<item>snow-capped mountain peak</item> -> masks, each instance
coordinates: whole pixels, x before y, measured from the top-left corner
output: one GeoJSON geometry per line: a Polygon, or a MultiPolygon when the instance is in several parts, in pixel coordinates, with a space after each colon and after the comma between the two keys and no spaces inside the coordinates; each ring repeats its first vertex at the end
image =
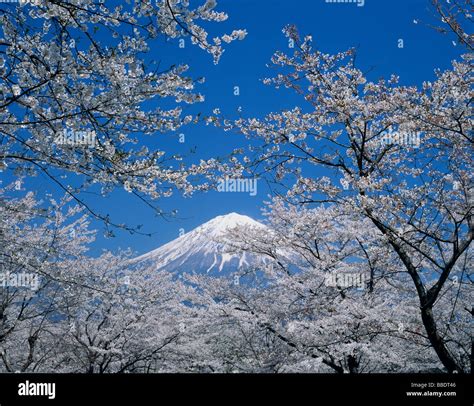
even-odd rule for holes
{"type": "Polygon", "coordinates": [[[263,227],[263,225],[250,217],[233,212],[228,214],[218,216],[203,224],[191,232],[209,232],[212,236],[216,237],[220,237],[227,231],[238,226],[253,227],[263,227]]]}
{"type": "Polygon", "coordinates": [[[257,267],[263,264],[262,259],[250,253],[235,254],[228,253],[222,238],[228,230],[239,226],[245,229],[256,228],[266,228],[263,224],[247,216],[233,212],[228,214],[218,216],[153,251],[136,258],[134,262],[144,262],[152,264],[159,270],[163,270],[180,273],[207,273],[221,272],[230,273],[247,267],[257,267]]]}

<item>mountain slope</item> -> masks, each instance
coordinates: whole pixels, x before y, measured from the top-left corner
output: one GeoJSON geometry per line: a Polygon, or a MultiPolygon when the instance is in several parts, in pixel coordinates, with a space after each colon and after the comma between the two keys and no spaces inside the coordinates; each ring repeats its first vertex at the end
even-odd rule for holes
{"type": "Polygon", "coordinates": [[[163,270],[172,272],[185,273],[227,274],[251,267],[258,267],[264,265],[264,260],[260,257],[251,253],[235,254],[226,253],[226,246],[219,240],[227,230],[240,226],[251,228],[265,228],[267,227],[249,217],[235,213],[228,214],[216,217],[189,232],[166,244],[148,253],[136,258],[134,262],[143,262],[154,265],[157,270],[163,270]]]}

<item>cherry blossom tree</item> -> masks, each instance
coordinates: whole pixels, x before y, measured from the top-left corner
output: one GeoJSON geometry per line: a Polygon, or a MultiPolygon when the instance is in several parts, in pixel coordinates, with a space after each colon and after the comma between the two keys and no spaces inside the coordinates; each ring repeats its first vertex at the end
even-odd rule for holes
{"type": "Polygon", "coordinates": [[[86,262],[74,276],[78,283],[64,293],[58,308],[59,314],[63,315],[65,321],[60,325],[65,330],[60,336],[59,345],[62,351],[51,363],[51,369],[65,368],[71,371],[92,373],[157,372],[169,370],[170,366],[178,351],[175,347],[182,339],[182,324],[178,321],[186,312],[186,306],[182,303],[187,288],[170,274],[162,273],[157,274],[154,269],[135,269],[131,273],[128,266],[127,256],[114,255],[107,253],[96,260],[86,262]]]}
{"type": "Polygon", "coordinates": [[[192,9],[188,0],[139,0],[123,5],[109,5],[101,1],[77,1],[45,0],[18,4],[4,3],[0,4],[0,168],[22,176],[41,174],[87,209],[90,214],[106,223],[136,231],[125,225],[115,224],[86,201],[81,193],[91,189],[104,195],[117,188],[123,188],[154,208],[152,200],[168,196],[177,189],[186,194],[191,193],[201,175],[215,165],[215,160],[185,167],[178,156],[156,149],[150,150],[144,141],[147,136],[174,131],[194,121],[194,117],[182,114],[182,106],[202,101],[204,96],[194,91],[197,79],[186,76],[187,65],[175,63],[167,67],[155,64],[150,53],[151,45],[158,38],[188,41],[210,53],[216,64],[224,51],[222,44],[245,38],[246,30],[237,30],[211,40],[201,23],[225,21],[226,13],[215,11],[216,1],[210,0],[192,9]]]}
{"type": "MultiPolygon", "coordinates": [[[[292,55],[277,51],[271,61],[280,72],[272,78],[265,79],[265,83],[294,91],[302,97],[302,105],[289,110],[269,113],[265,118],[242,118],[233,123],[224,122],[226,129],[237,129],[251,140],[252,146],[244,159],[250,172],[276,183],[275,191],[292,204],[334,206],[343,215],[353,218],[358,234],[353,236],[363,243],[369,233],[377,232],[378,245],[389,247],[394,266],[410,277],[412,293],[418,296],[419,312],[427,338],[447,372],[466,372],[469,366],[458,342],[443,333],[453,324],[442,316],[446,311],[442,299],[448,290],[460,295],[471,286],[473,224],[473,196],[472,79],[471,58],[468,54],[452,64],[452,70],[436,71],[437,80],[424,82],[422,87],[399,85],[397,76],[371,83],[356,66],[354,49],[331,56],[313,48],[311,36],[300,37],[295,27],[287,26],[283,33],[296,44],[292,55]]],[[[460,309],[458,301],[454,299],[448,312],[472,314],[472,308],[460,309]]]]}
{"type": "Polygon", "coordinates": [[[122,372],[156,372],[173,370],[185,356],[180,355],[185,341],[184,327],[194,311],[183,303],[191,288],[166,273],[156,273],[155,269],[136,265],[130,266],[130,252],[114,254],[107,252],[94,259],[87,251],[94,238],[94,232],[89,229],[88,218],[82,205],[71,205],[71,197],[58,201],[52,199],[48,202],[37,201],[32,191],[19,198],[14,184],[0,190],[0,372],[85,372],[89,373],[122,372]]]}
{"type": "Polygon", "coordinates": [[[471,51],[474,51],[474,36],[468,32],[469,27],[473,22],[473,17],[472,13],[474,4],[473,4],[472,0],[431,0],[438,14],[441,18],[442,25],[436,26],[435,29],[439,32],[445,34],[449,32],[454,34],[456,38],[456,42],[461,44],[471,51]]]}
{"type": "MultiPolygon", "coordinates": [[[[150,52],[151,42],[160,36],[173,40],[184,39],[210,53],[216,64],[223,53],[222,44],[246,37],[242,29],[209,40],[202,23],[225,21],[213,0],[191,9],[188,0],[140,1],[116,7],[100,2],[47,0],[25,5],[0,5],[0,168],[19,180],[10,185],[0,184],[0,370],[10,372],[244,372],[326,372],[473,371],[472,317],[473,211],[472,55],[464,55],[445,71],[436,71],[436,79],[417,86],[401,86],[396,76],[371,82],[357,66],[354,49],[332,55],[313,48],[311,36],[301,37],[294,26],[286,26],[284,33],[295,45],[293,53],[276,52],[271,61],[278,72],[264,83],[301,95],[301,105],[260,118],[241,118],[233,122],[209,118],[209,122],[244,134],[251,142],[241,163],[234,156],[230,165],[211,160],[186,167],[178,156],[146,148],[145,137],[177,130],[197,119],[182,113],[182,105],[200,102],[204,97],[195,91],[195,80],[186,76],[187,66],[153,67],[150,52]],[[83,200],[83,191],[99,191],[103,196],[120,187],[149,204],[178,190],[186,194],[209,187],[203,179],[215,170],[241,172],[244,168],[256,177],[264,177],[274,186],[275,198],[266,206],[267,227],[230,229],[223,242],[231,253],[251,252],[264,257],[266,265],[226,279],[193,274],[181,278],[130,262],[130,253],[104,253],[95,259],[87,253],[95,234],[89,227],[90,216],[134,232],[129,226],[115,224],[83,200]],[[41,174],[66,193],[62,200],[23,192],[18,181],[41,174]]],[[[460,43],[470,49],[473,41],[463,23],[472,18],[460,0],[447,4],[435,0],[436,9],[460,43]]]]}
{"type": "MultiPolygon", "coordinates": [[[[365,217],[358,218],[337,206],[312,208],[292,205],[279,198],[267,206],[267,227],[238,227],[230,230],[223,241],[229,253],[251,252],[264,258],[264,266],[227,278],[188,274],[181,278],[130,260],[130,253],[105,253],[94,259],[86,251],[94,237],[81,206],[71,206],[68,200],[39,203],[31,192],[17,198],[18,191],[11,185],[1,190],[0,221],[1,254],[0,319],[0,367],[1,371],[110,373],[137,372],[363,372],[438,371],[443,367],[424,328],[416,292],[410,287],[409,274],[402,270],[388,239],[365,217]],[[12,284],[12,275],[34,275],[27,285],[12,284]]],[[[466,268],[458,267],[451,274],[463,283],[445,286],[436,305],[436,323],[443,327],[439,334],[463,369],[469,364],[470,320],[465,314],[470,305],[472,286],[463,281],[466,268]]],[[[424,283],[432,284],[435,276],[431,275],[424,283]]]]}
{"type": "MultiPolygon", "coordinates": [[[[202,276],[190,277],[203,293],[197,299],[199,304],[208,310],[201,319],[209,335],[215,334],[212,343],[214,361],[219,360],[224,371],[307,372],[362,372],[439,371],[442,367],[424,331],[422,321],[418,313],[416,293],[407,288],[407,274],[400,271],[387,243],[380,246],[380,232],[367,224],[361,224],[335,207],[311,209],[286,205],[279,198],[268,208],[268,228],[254,228],[238,227],[229,231],[224,241],[230,253],[255,253],[267,259],[268,266],[243,273],[238,280],[219,280],[202,276]],[[358,231],[362,226],[367,230],[363,239],[358,231]]],[[[459,321],[445,337],[467,339],[465,333],[469,321],[459,321]]],[[[469,302],[463,297],[461,307],[469,302]]],[[[466,353],[460,356],[466,363],[466,353]]]]}
{"type": "Polygon", "coordinates": [[[38,357],[44,357],[52,350],[50,338],[55,335],[51,332],[56,328],[54,320],[60,287],[74,283],[71,273],[73,259],[78,259],[84,256],[87,250],[86,245],[94,239],[88,228],[87,219],[78,207],[71,206],[67,209],[64,208],[69,199],[59,202],[52,199],[46,203],[39,202],[30,191],[20,198],[14,184],[0,189],[0,346],[1,370],[10,372],[34,370],[41,361],[38,357]]]}

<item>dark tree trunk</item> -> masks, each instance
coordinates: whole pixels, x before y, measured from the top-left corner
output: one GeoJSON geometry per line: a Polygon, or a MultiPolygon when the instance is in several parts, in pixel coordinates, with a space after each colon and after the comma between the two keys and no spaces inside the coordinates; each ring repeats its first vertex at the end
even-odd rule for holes
{"type": "Polygon", "coordinates": [[[445,367],[449,373],[458,372],[462,373],[463,371],[457,364],[452,356],[447,349],[441,337],[438,333],[436,323],[433,316],[432,307],[423,308],[422,306],[421,311],[422,320],[429,339],[434,349],[440,360],[445,367]]]}
{"type": "Polygon", "coordinates": [[[379,230],[388,237],[390,243],[406,268],[413,281],[419,298],[422,321],[427,333],[428,338],[440,361],[449,373],[457,372],[461,373],[464,372],[453,357],[449,352],[444,342],[443,338],[439,335],[435,319],[433,315],[433,306],[438,295],[448,276],[450,271],[454,265],[455,261],[468,246],[471,240],[467,240],[462,244],[462,248],[458,248],[456,253],[449,262],[450,262],[443,271],[437,283],[427,291],[416,268],[413,264],[409,256],[402,246],[397,241],[381,221],[374,217],[371,210],[367,210],[368,216],[379,230]]]}
{"type": "Polygon", "coordinates": [[[347,364],[350,373],[357,373],[359,372],[358,367],[359,367],[359,363],[356,357],[352,355],[349,355],[347,358],[347,364]]]}

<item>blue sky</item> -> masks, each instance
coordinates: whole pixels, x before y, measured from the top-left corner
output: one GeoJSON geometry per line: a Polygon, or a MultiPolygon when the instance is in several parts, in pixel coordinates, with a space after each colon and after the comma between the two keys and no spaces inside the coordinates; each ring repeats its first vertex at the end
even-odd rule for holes
{"type": "MultiPolygon", "coordinates": [[[[186,42],[185,48],[179,48],[177,41],[156,40],[152,45],[152,55],[163,67],[179,63],[187,63],[191,67],[189,74],[195,78],[205,76],[207,81],[196,88],[207,97],[204,103],[185,108],[191,113],[208,113],[216,106],[227,116],[237,117],[237,107],[242,106],[242,116],[262,116],[268,112],[293,107],[301,103],[300,99],[292,93],[263,85],[260,80],[271,75],[271,70],[266,67],[274,51],[288,49],[288,43],[281,31],[286,24],[296,24],[301,34],[313,35],[314,46],[326,52],[338,52],[357,46],[359,68],[368,72],[369,79],[374,80],[396,74],[400,76],[401,83],[419,85],[425,80],[433,80],[435,68],[448,69],[452,60],[458,57],[462,48],[453,46],[451,37],[441,35],[429,28],[428,24],[435,24],[434,13],[429,0],[365,0],[365,5],[327,3],[323,0],[218,0],[218,9],[229,13],[229,19],[225,23],[208,25],[211,34],[229,32],[240,27],[248,31],[247,39],[229,44],[218,66],[214,65],[209,55],[186,42]],[[240,96],[234,96],[234,86],[239,86],[240,96]],[[398,39],[404,39],[404,48],[398,48],[398,39]]],[[[115,238],[103,238],[100,232],[92,252],[97,253],[104,248],[113,249],[130,247],[138,253],[145,253],[177,237],[181,228],[186,232],[215,216],[235,211],[259,219],[263,202],[268,199],[269,191],[263,182],[258,182],[258,194],[253,197],[243,193],[202,193],[186,199],[176,196],[157,203],[165,210],[178,209],[176,219],[167,221],[155,216],[151,209],[125,192],[119,191],[104,199],[91,200],[95,208],[110,215],[115,222],[125,222],[131,225],[144,224],[143,231],[153,233],[151,237],[117,231],[115,238]]],[[[168,151],[186,153],[195,148],[197,158],[207,158],[226,155],[232,148],[246,141],[236,133],[226,133],[218,129],[200,125],[184,127],[185,143],[179,143],[176,135],[161,135],[151,143],[168,151]]],[[[41,191],[50,190],[51,184],[36,185],[41,191]]],[[[93,224],[99,231],[103,228],[100,224],[93,224]]]]}

